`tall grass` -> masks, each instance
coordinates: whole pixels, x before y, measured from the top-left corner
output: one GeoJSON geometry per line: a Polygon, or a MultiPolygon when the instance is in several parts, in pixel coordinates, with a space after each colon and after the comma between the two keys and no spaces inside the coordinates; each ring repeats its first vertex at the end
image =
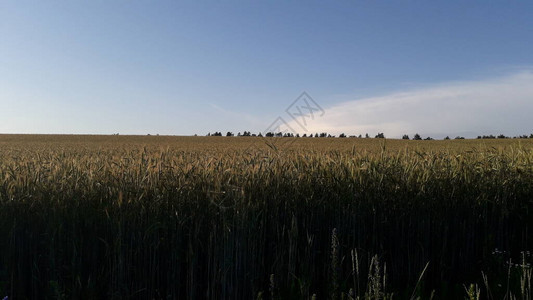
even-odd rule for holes
{"type": "MultiPolygon", "coordinates": [[[[520,258],[520,252],[533,250],[530,229],[533,224],[533,153],[530,145],[476,144],[451,141],[446,144],[387,141],[323,141],[303,140],[286,147],[265,147],[261,139],[223,138],[172,139],[167,137],[144,139],[132,137],[46,137],[9,137],[0,143],[0,292],[18,298],[115,298],[246,299],[343,298],[381,299],[389,297],[412,299],[413,290],[421,297],[428,297],[433,289],[442,299],[475,294],[477,289],[463,287],[466,282],[482,282],[481,271],[486,271],[492,295],[496,300],[509,293],[496,285],[501,281],[495,249],[512,258],[520,258]]],[[[531,276],[530,272],[507,285],[515,295],[531,276]]]]}

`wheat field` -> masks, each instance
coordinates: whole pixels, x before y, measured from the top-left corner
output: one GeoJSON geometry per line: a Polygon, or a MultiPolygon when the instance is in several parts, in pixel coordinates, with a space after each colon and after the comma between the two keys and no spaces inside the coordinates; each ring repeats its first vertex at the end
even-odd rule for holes
{"type": "Polygon", "coordinates": [[[9,295],[13,299],[105,299],[386,299],[393,295],[394,299],[475,297],[478,288],[481,297],[531,299],[531,251],[533,247],[530,230],[533,224],[533,139],[419,141],[349,138],[172,137],[158,136],[0,135],[0,296],[9,295]]]}

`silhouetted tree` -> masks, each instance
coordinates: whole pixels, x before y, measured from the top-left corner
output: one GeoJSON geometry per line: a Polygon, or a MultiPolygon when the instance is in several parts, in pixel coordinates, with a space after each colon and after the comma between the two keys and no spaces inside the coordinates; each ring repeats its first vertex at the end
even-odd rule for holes
{"type": "Polygon", "coordinates": [[[367,132],[365,135],[365,138],[370,138],[369,134],[367,132]]]}
{"type": "Polygon", "coordinates": [[[233,133],[228,131],[226,135],[228,137],[234,136],[234,134],[233,133]]]}
{"type": "Polygon", "coordinates": [[[493,135],[484,135],[482,136],[478,136],[478,140],[479,138],[484,139],[494,139],[497,137],[493,135]]]}
{"type": "Polygon", "coordinates": [[[402,139],[407,140],[409,140],[410,139],[408,135],[406,134],[405,133],[402,137],[402,139]]]}
{"type": "Polygon", "coordinates": [[[347,136],[343,133],[342,132],[339,136],[339,138],[344,138],[347,136]]]}
{"type": "Polygon", "coordinates": [[[417,133],[416,133],[413,138],[413,140],[422,140],[421,136],[417,133]]]}
{"type": "Polygon", "coordinates": [[[447,136],[443,139],[446,140],[450,140],[450,138],[451,137],[447,136]]]}
{"type": "Polygon", "coordinates": [[[379,133],[374,137],[377,138],[385,138],[384,133],[379,133]]]}

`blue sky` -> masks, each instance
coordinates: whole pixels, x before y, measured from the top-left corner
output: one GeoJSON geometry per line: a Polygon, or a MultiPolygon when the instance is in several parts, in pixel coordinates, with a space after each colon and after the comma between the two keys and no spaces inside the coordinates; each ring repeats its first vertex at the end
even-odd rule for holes
{"type": "Polygon", "coordinates": [[[279,115],[291,121],[284,111],[302,91],[307,91],[325,111],[324,117],[303,130],[354,134],[383,132],[390,136],[398,136],[401,132],[439,135],[499,133],[518,134],[533,132],[533,124],[523,112],[531,109],[533,75],[533,2],[442,1],[438,3],[425,1],[212,1],[0,1],[0,133],[76,133],[169,134],[184,135],[217,131],[262,131],[279,115]],[[394,115],[403,104],[394,100],[405,94],[416,95],[416,105],[402,116],[394,115]],[[487,96],[479,86],[491,91],[491,105],[485,105],[487,96]],[[424,120],[414,117],[420,113],[435,114],[424,120]],[[434,100],[434,91],[444,89],[443,95],[434,100]],[[464,111],[464,118],[454,117],[456,111],[464,111]],[[436,102],[446,104],[435,112],[436,102]],[[507,114],[499,115],[503,103],[507,114]],[[492,121],[501,115],[501,123],[492,121]],[[479,116],[479,107],[486,107],[479,116]]]}

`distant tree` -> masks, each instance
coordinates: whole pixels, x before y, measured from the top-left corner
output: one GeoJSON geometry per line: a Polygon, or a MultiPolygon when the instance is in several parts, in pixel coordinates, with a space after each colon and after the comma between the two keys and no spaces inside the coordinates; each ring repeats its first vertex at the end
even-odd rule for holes
{"type": "Polygon", "coordinates": [[[362,138],[362,135],[360,134],[359,133],[358,138],[362,138]]]}
{"type": "Polygon", "coordinates": [[[499,134],[497,138],[500,139],[506,139],[507,138],[504,134],[500,134],[500,136],[499,134]]]}
{"type": "Polygon", "coordinates": [[[308,136],[304,133],[302,137],[306,137],[308,136]]]}
{"type": "Polygon", "coordinates": [[[410,139],[408,135],[406,134],[405,133],[402,137],[402,139],[407,140],[409,140],[410,139]]]}
{"type": "Polygon", "coordinates": [[[342,132],[339,136],[339,138],[346,138],[346,135],[343,133],[342,132]]]}
{"type": "Polygon", "coordinates": [[[460,136],[456,136],[455,139],[466,139],[464,137],[460,136]]]}
{"type": "Polygon", "coordinates": [[[211,134],[212,133],[208,132],[207,136],[211,136],[211,134]]]}
{"type": "Polygon", "coordinates": [[[447,136],[443,139],[446,140],[450,140],[450,138],[451,137],[447,136]]]}
{"type": "Polygon", "coordinates": [[[533,138],[533,133],[531,134],[530,134],[529,138],[533,138]]]}
{"type": "Polygon", "coordinates": [[[233,133],[228,131],[226,135],[228,137],[234,136],[234,134],[233,133]]]}
{"type": "Polygon", "coordinates": [[[324,138],[322,137],[327,137],[327,133],[323,132],[322,134],[321,132],[319,137],[324,138]]]}
{"type": "Polygon", "coordinates": [[[377,138],[385,138],[384,133],[379,133],[374,137],[377,138]]]}
{"type": "Polygon", "coordinates": [[[315,138],[319,137],[318,133],[315,133],[315,137],[314,135],[315,138]]]}
{"type": "Polygon", "coordinates": [[[298,132],[295,137],[299,138],[300,136],[298,132]]]}
{"type": "Polygon", "coordinates": [[[416,133],[413,138],[413,140],[422,140],[421,136],[417,133],[416,133]]]}
{"type": "Polygon", "coordinates": [[[369,134],[367,132],[365,135],[365,138],[370,138],[369,134]]]}
{"type": "Polygon", "coordinates": [[[428,138],[425,138],[425,140],[432,140],[434,139],[430,137],[426,137],[428,138]]]}
{"type": "Polygon", "coordinates": [[[242,133],[238,132],[237,136],[241,136],[241,134],[242,133]]]}
{"type": "Polygon", "coordinates": [[[259,137],[263,137],[262,133],[260,132],[256,135],[259,137]]]}

